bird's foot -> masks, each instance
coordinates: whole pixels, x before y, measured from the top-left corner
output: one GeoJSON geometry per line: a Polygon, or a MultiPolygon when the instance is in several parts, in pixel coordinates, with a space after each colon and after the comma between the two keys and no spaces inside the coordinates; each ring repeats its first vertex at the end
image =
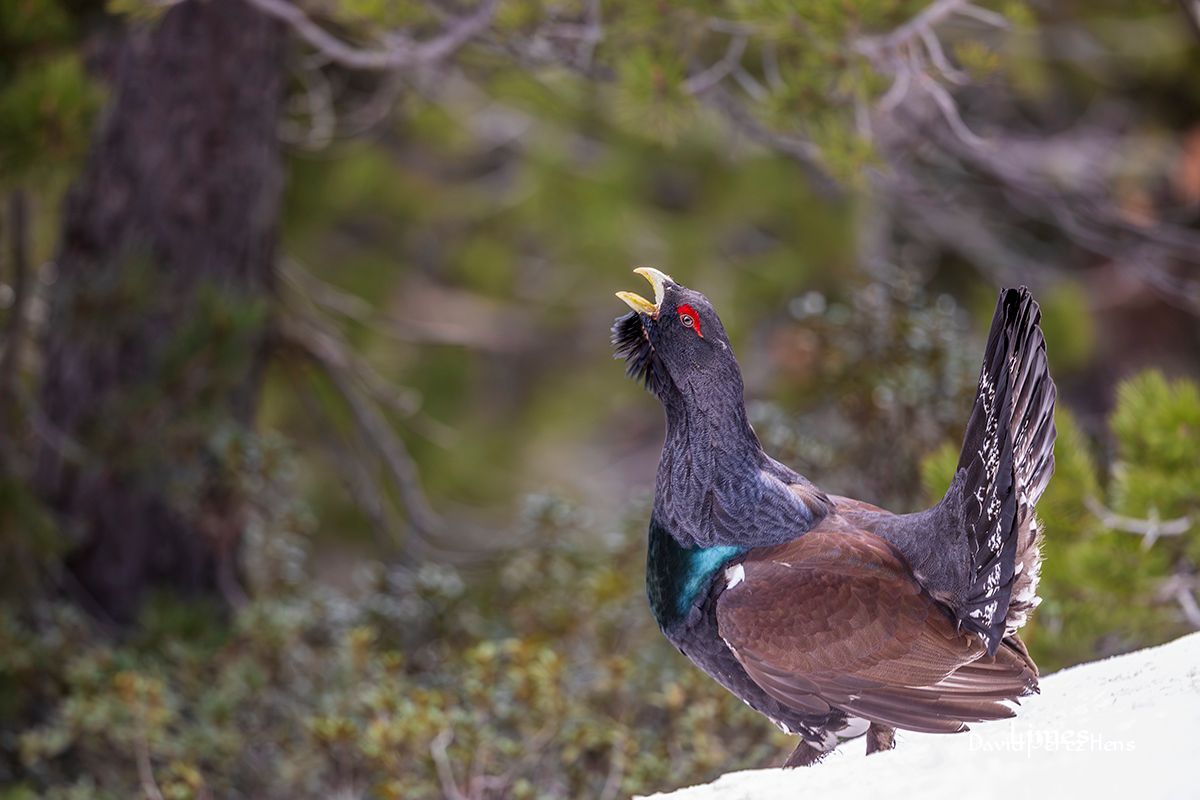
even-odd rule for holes
{"type": "Polygon", "coordinates": [[[875,723],[871,723],[866,734],[866,751],[867,755],[893,749],[895,745],[895,729],[875,723]]]}
{"type": "Polygon", "coordinates": [[[802,739],[798,745],[782,766],[784,768],[793,768],[810,766],[820,761],[827,753],[827,752],[812,745],[802,739]]]}

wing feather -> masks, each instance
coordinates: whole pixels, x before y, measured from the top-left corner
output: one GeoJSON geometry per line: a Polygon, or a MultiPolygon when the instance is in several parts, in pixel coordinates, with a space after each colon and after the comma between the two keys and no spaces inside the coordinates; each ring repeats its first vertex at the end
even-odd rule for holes
{"type": "Polygon", "coordinates": [[[905,563],[885,540],[847,525],[834,514],[809,533],[784,545],[751,552],[742,563],[745,578],[717,599],[719,632],[752,679],[776,700],[808,713],[827,713],[832,707],[892,727],[931,732],[963,731],[967,722],[1004,718],[1014,713],[1006,703],[1036,690],[1036,669],[1016,646],[1005,646],[990,657],[982,640],[960,629],[948,610],[927,594],[912,576],[905,563]]]}

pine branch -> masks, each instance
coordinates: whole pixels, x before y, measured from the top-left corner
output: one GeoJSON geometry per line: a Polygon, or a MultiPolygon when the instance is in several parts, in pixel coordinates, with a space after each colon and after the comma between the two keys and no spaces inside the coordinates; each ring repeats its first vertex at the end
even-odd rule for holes
{"type": "Polygon", "coordinates": [[[474,12],[451,21],[437,37],[424,41],[417,41],[399,33],[389,34],[385,47],[372,49],[358,47],[348,43],[329,32],[289,0],[245,0],[261,11],[286,23],[305,41],[329,60],[348,68],[366,70],[393,70],[429,66],[442,61],[485,30],[491,22],[500,0],[482,0],[474,12]]]}

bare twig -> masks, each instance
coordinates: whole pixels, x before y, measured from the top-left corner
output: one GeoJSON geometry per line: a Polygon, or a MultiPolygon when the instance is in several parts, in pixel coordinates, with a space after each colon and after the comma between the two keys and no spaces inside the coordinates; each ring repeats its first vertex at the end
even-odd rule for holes
{"type": "Polygon", "coordinates": [[[820,194],[829,198],[837,198],[843,195],[841,187],[829,176],[821,162],[820,149],[811,141],[771,130],[760,122],[738,99],[717,86],[706,95],[706,99],[723,114],[732,127],[752,141],[787,156],[802,166],[808,174],[814,189],[820,194]]]}
{"type": "Polygon", "coordinates": [[[622,779],[625,773],[626,759],[623,747],[618,743],[614,743],[611,748],[609,768],[605,781],[599,796],[600,800],[613,800],[619,795],[622,779]]]}
{"type": "MultiPolygon", "coordinates": [[[[1048,138],[989,138],[983,147],[970,129],[926,124],[934,113],[953,120],[957,110],[944,102],[926,109],[912,102],[892,120],[901,124],[888,127],[887,157],[899,170],[912,172],[912,165],[904,163],[915,154],[938,165],[970,170],[987,178],[995,188],[985,190],[983,182],[975,182],[971,190],[998,193],[1000,202],[1031,220],[1052,219],[1068,240],[1111,261],[1136,265],[1137,269],[1129,272],[1169,303],[1200,317],[1200,283],[1177,274],[1179,265],[1200,265],[1200,234],[1160,218],[1148,224],[1132,224],[1111,192],[1104,166],[1105,154],[1129,145],[1119,141],[1101,124],[1081,123],[1072,129],[1048,138]]],[[[961,197],[928,208],[928,214],[908,202],[921,180],[907,181],[904,189],[893,179],[892,191],[902,192],[905,212],[922,213],[927,219],[944,212],[955,216],[961,197]]],[[[986,240],[994,213],[963,221],[986,240]]],[[[1014,252],[1000,261],[1027,261],[1014,252]]],[[[976,234],[965,233],[958,240],[965,241],[976,234]]]]}
{"type": "Polygon", "coordinates": [[[85,462],[89,456],[83,445],[55,425],[44,413],[38,403],[25,392],[17,392],[21,406],[21,410],[36,436],[40,439],[65,461],[78,464],[85,462]]]}
{"type": "Polygon", "coordinates": [[[773,91],[781,91],[786,85],[783,79],[779,64],[777,45],[773,40],[762,43],[761,52],[761,57],[763,68],[763,72],[769,85],[773,91]]]}
{"type": "MultiPolygon", "coordinates": [[[[377,457],[399,498],[398,504],[408,522],[412,535],[399,544],[421,556],[453,560],[457,562],[485,560],[508,544],[499,545],[492,534],[458,520],[454,537],[441,536],[444,525],[426,500],[416,464],[383,410],[387,405],[387,384],[373,372],[336,331],[302,310],[290,308],[290,314],[282,318],[275,330],[278,343],[293,350],[309,362],[336,392],[348,411],[359,444],[377,457]]],[[[367,503],[363,510],[374,515],[375,506],[367,503]]]]}
{"type": "MultiPolygon", "coordinates": [[[[374,466],[353,449],[341,436],[327,432],[322,436],[334,460],[338,477],[349,493],[353,501],[365,514],[381,544],[395,529],[390,518],[389,507],[384,501],[387,493],[376,478],[374,466]]],[[[314,418],[323,417],[323,411],[319,406],[313,393],[299,386],[297,393],[309,415],[314,418]]],[[[356,437],[361,446],[361,436],[356,437]]]]}
{"type": "Polygon", "coordinates": [[[343,113],[339,121],[338,136],[354,138],[368,132],[384,121],[396,106],[404,83],[395,73],[387,76],[365,102],[361,102],[358,106],[343,113]]]}
{"type": "Polygon", "coordinates": [[[760,32],[761,28],[751,23],[743,22],[716,17],[711,17],[705,23],[707,28],[712,31],[722,33],[738,36],[753,36],[760,32]]]}
{"type": "Polygon", "coordinates": [[[926,187],[896,175],[878,176],[874,183],[881,194],[897,199],[891,205],[902,208],[902,213],[915,227],[914,233],[920,234],[955,252],[995,277],[997,283],[1007,285],[1029,280],[1032,265],[1040,263],[1028,246],[1014,246],[1014,232],[1006,231],[1007,236],[999,235],[983,221],[988,214],[963,197],[938,195],[926,187]]]}
{"type": "Polygon", "coordinates": [[[887,92],[880,99],[879,106],[882,112],[890,115],[906,99],[912,82],[912,70],[903,64],[897,68],[895,77],[887,92]]]}
{"type": "Polygon", "coordinates": [[[1187,515],[1172,519],[1160,520],[1156,512],[1152,512],[1148,519],[1133,518],[1120,515],[1107,508],[1096,498],[1087,497],[1084,504],[1092,514],[1097,517],[1106,528],[1143,537],[1143,549],[1148,549],[1162,536],[1179,536],[1188,532],[1193,524],[1192,518],[1187,515]]]}
{"type": "Polygon", "coordinates": [[[907,22],[887,34],[861,37],[851,43],[853,49],[867,58],[879,73],[892,76],[892,84],[880,99],[877,108],[884,116],[892,116],[910,96],[910,91],[915,82],[933,103],[952,132],[972,147],[982,147],[986,143],[971,130],[963,120],[953,97],[937,79],[929,74],[931,68],[945,80],[957,85],[967,85],[969,76],[950,62],[934,27],[954,13],[983,11],[962,0],[937,0],[907,22]]]}
{"type": "Polygon", "coordinates": [[[318,305],[336,313],[359,322],[366,322],[373,316],[373,310],[370,304],[358,296],[340,289],[327,282],[320,279],[291,258],[284,258],[280,263],[280,272],[285,281],[295,286],[302,295],[318,305]]]}
{"type": "Polygon", "coordinates": [[[453,768],[448,759],[448,747],[453,739],[453,732],[449,729],[445,729],[436,735],[430,742],[429,748],[442,789],[444,798],[448,800],[470,800],[459,788],[453,772],[453,768]]]}
{"type": "Polygon", "coordinates": [[[1178,0],[1180,7],[1187,18],[1190,26],[1197,38],[1200,38],[1200,0],[1178,0]]]}
{"type": "Polygon", "coordinates": [[[969,3],[964,3],[956,10],[960,15],[973,18],[978,21],[997,28],[1006,29],[1011,27],[1009,20],[1001,14],[969,3]]]}
{"type": "Polygon", "coordinates": [[[165,800],[156,781],[150,756],[144,721],[139,721],[137,735],[135,743],[135,757],[139,781],[145,800],[165,800]]]}
{"type": "Polygon", "coordinates": [[[449,23],[440,35],[430,40],[419,42],[400,34],[389,35],[386,47],[374,49],[365,49],[349,44],[330,33],[289,0],[245,0],[261,11],[285,22],[305,41],[331,61],[352,69],[373,70],[393,70],[432,65],[442,61],[488,27],[500,0],[482,0],[474,11],[449,23]]]}
{"type": "Polygon", "coordinates": [[[1187,622],[1194,628],[1200,630],[1200,607],[1193,592],[1197,582],[1195,577],[1181,573],[1177,573],[1163,582],[1158,593],[1160,598],[1174,600],[1179,606],[1182,611],[1187,622]]]}
{"type": "Polygon", "coordinates": [[[684,90],[688,93],[694,95],[702,94],[714,88],[725,78],[733,73],[739,66],[748,42],[746,35],[738,34],[731,37],[728,47],[722,58],[701,72],[689,77],[684,83],[684,90]]]}
{"type": "Polygon", "coordinates": [[[353,352],[341,343],[336,336],[311,321],[306,323],[284,320],[279,328],[282,337],[319,366],[346,405],[364,441],[376,449],[399,494],[411,527],[421,539],[432,544],[438,521],[428,504],[421,487],[416,467],[402,441],[394,432],[382,412],[366,395],[352,366],[353,352]]]}
{"type": "Polygon", "coordinates": [[[765,101],[769,95],[769,91],[760,83],[739,63],[733,73],[733,78],[742,89],[754,100],[760,102],[765,101]]]}
{"type": "Polygon", "coordinates": [[[586,9],[586,19],[585,34],[581,39],[579,58],[580,67],[586,72],[590,70],[595,50],[598,45],[603,38],[603,30],[601,17],[600,0],[587,0],[586,9]]]}
{"type": "Polygon", "coordinates": [[[525,742],[521,754],[501,776],[493,776],[494,784],[505,788],[511,785],[519,774],[531,764],[536,763],[539,759],[545,747],[551,743],[559,729],[558,722],[551,718],[545,723],[525,742]]]}
{"type": "Polygon", "coordinates": [[[307,125],[296,119],[281,119],[280,133],[285,143],[311,150],[321,150],[328,146],[334,137],[337,126],[337,117],[334,107],[333,94],[329,80],[320,66],[304,64],[297,74],[303,87],[303,115],[306,119],[307,125]]]}
{"type": "Polygon", "coordinates": [[[906,45],[953,14],[962,10],[969,5],[965,0],[936,0],[907,22],[882,37],[874,37],[880,47],[894,50],[906,45]]]}
{"type": "Polygon", "coordinates": [[[406,295],[413,306],[440,309],[439,313],[402,318],[377,312],[369,303],[322,280],[292,259],[284,259],[281,270],[285,280],[296,288],[300,297],[321,310],[353,321],[399,341],[468,346],[479,350],[495,352],[513,352],[523,349],[533,335],[527,319],[512,307],[464,290],[442,287],[429,282],[413,281],[406,286],[406,295]]]}
{"type": "Polygon", "coordinates": [[[967,83],[967,74],[951,65],[942,47],[940,40],[932,29],[925,28],[920,31],[920,36],[932,63],[947,79],[956,84],[961,85],[967,83]]]}
{"type": "MultiPolygon", "coordinates": [[[[455,342],[468,344],[479,349],[502,348],[503,342],[492,341],[481,343],[422,335],[392,319],[379,317],[366,301],[319,278],[293,259],[285,258],[280,263],[280,271],[285,281],[296,288],[296,299],[310,309],[313,314],[321,316],[328,312],[368,327],[382,335],[403,341],[455,342]]],[[[440,447],[451,447],[457,440],[457,431],[427,415],[418,414],[423,403],[419,393],[409,387],[399,386],[387,380],[365,359],[350,356],[353,352],[348,344],[339,339],[357,379],[374,402],[407,419],[411,429],[440,447]]]]}
{"type": "Polygon", "coordinates": [[[1200,629],[1200,607],[1192,591],[1184,587],[1180,587],[1175,594],[1175,599],[1180,606],[1188,622],[1196,629],[1200,629]]]}
{"type": "Polygon", "coordinates": [[[937,0],[907,22],[886,34],[860,37],[851,43],[854,50],[865,56],[878,68],[884,71],[891,71],[888,66],[895,67],[900,61],[900,54],[918,40],[935,35],[932,28],[952,14],[968,5],[964,0],[937,0]]]}
{"type": "Polygon", "coordinates": [[[940,84],[922,72],[918,77],[921,86],[932,98],[940,110],[951,131],[966,144],[975,148],[982,148],[986,146],[987,142],[971,130],[963,120],[959,112],[957,105],[947,90],[940,84]]]}

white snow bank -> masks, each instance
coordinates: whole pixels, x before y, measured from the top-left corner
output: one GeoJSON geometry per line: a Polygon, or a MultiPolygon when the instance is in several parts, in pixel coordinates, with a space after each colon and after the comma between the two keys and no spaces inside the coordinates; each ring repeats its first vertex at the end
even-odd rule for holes
{"type": "Polygon", "coordinates": [[[1200,798],[1200,632],[1168,644],[1068,669],[1041,679],[1041,694],[1023,700],[1016,719],[974,724],[969,732],[956,735],[936,735],[899,732],[896,750],[865,758],[862,739],[844,745],[819,764],[808,769],[747,771],[727,774],[711,784],[653,796],[675,800],[779,800],[803,797],[830,800],[890,797],[965,798],[1074,797],[1149,800],[1160,798],[1200,798]]]}

